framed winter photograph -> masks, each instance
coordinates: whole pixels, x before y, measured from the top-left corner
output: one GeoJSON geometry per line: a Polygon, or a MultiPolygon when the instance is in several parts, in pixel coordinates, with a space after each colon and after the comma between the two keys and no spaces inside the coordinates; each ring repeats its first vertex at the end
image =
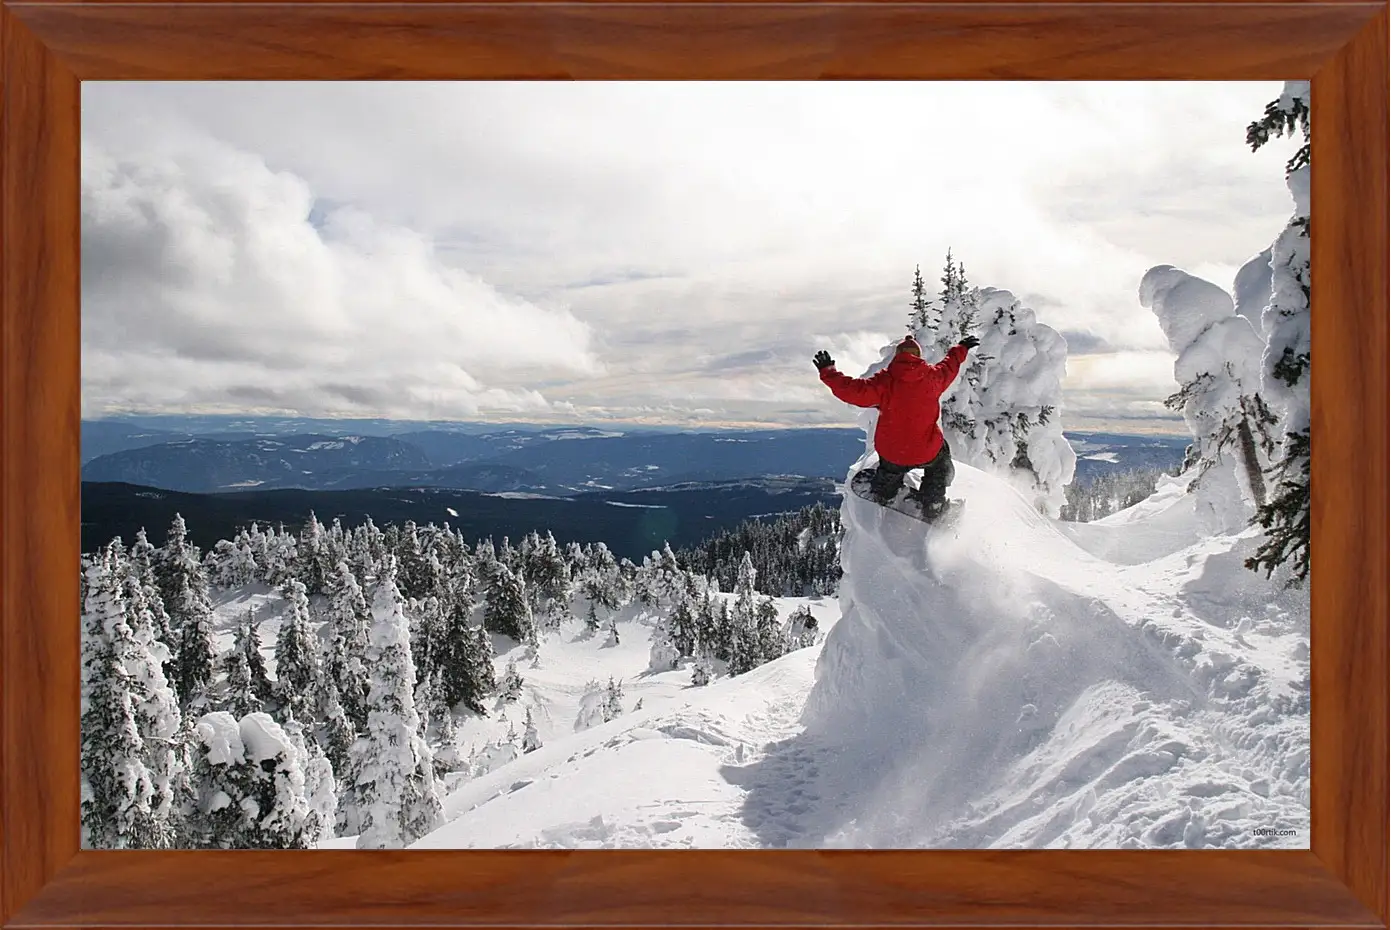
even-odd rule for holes
{"type": "Polygon", "coordinates": [[[3,5],[3,394],[3,926],[168,924],[649,925],[965,923],[1387,926],[1387,10],[1384,4],[1057,5],[811,4],[251,5],[3,5]]]}

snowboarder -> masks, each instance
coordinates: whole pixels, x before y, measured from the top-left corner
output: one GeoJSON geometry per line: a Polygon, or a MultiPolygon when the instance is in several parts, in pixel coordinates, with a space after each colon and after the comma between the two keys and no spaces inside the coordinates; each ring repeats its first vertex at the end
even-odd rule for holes
{"type": "Polygon", "coordinates": [[[822,349],[813,358],[821,379],[839,400],[861,407],[876,407],[880,410],[873,443],[880,460],[870,477],[871,494],[885,505],[899,493],[907,473],[916,467],[925,469],[919,489],[912,496],[921,504],[924,519],[932,521],[947,509],[946,490],[955,475],[950,450],[939,427],[941,394],[952,384],[970,349],[980,345],[974,334],[964,337],[938,364],[928,364],[922,358],[921,347],[911,334],[897,344],[895,355],[887,367],[868,378],[852,378],[836,370],[832,357],[822,349]]]}

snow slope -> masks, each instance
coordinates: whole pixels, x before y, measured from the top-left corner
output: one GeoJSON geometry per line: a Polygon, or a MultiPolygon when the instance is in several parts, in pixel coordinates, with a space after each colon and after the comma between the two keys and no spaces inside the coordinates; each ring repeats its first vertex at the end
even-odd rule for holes
{"type": "Polygon", "coordinates": [[[1125,517],[1068,530],[1038,514],[1007,484],[968,466],[959,466],[951,494],[969,501],[958,533],[927,535],[916,521],[850,496],[846,501],[842,619],[825,643],[797,742],[804,752],[825,760],[819,793],[840,798],[841,813],[825,818],[823,835],[802,837],[806,845],[892,847],[1187,846],[1308,846],[1307,600],[1301,592],[1281,592],[1240,564],[1252,537],[1211,537],[1163,554],[1165,544],[1193,539],[1180,531],[1189,503],[1169,487],[1125,517]],[[1114,551],[1126,558],[1110,562],[1101,554],[1114,551]]]}
{"type": "MultiPolygon", "coordinates": [[[[767,804],[749,804],[750,791],[767,778],[767,767],[749,764],[765,755],[765,747],[792,735],[813,674],[815,648],[795,652],[738,677],[687,690],[679,698],[657,703],[644,699],[644,709],[550,743],[485,776],[464,783],[445,803],[450,823],[416,843],[412,848],[628,848],[657,846],[699,848],[763,847],[770,834],[794,836],[816,799],[797,791],[811,773],[784,765],[778,772],[767,804]]],[[[689,681],[689,670],[663,674],[689,681]]]]}
{"type": "MultiPolygon", "coordinates": [[[[1133,509],[1086,526],[1046,520],[1005,482],[960,464],[951,494],[969,501],[957,533],[930,535],[921,523],[847,495],[840,611],[822,648],[805,649],[739,677],[691,689],[685,670],[653,675],[645,708],[581,733],[554,733],[542,749],[459,786],[445,804],[450,823],[416,844],[416,848],[491,847],[1296,847],[1308,847],[1308,606],[1304,592],[1284,592],[1240,564],[1256,543],[1252,536],[1209,537],[1197,531],[1191,501],[1176,480],[1133,509]]],[[[559,645],[550,648],[557,676],[564,661],[559,645]]]]}

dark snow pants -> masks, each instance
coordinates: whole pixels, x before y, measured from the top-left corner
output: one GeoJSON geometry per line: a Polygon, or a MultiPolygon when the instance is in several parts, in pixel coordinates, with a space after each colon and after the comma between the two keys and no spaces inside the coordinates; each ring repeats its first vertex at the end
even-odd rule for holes
{"type": "Polygon", "coordinates": [[[882,501],[886,502],[894,497],[902,487],[907,472],[915,468],[923,468],[924,472],[919,490],[910,495],[925,506],[945,504],[946,490],[954,478],[954,466],[948,445],[944,438],[942,448],[931,462],[915,465],[900,465],[881,458],[871,480],[871,492],[882,501]]]}

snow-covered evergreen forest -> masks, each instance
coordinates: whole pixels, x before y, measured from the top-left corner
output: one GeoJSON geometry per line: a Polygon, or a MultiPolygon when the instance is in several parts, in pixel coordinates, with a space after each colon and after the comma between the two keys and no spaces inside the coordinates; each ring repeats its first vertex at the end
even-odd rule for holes
{"type": "MultiPolygon", "coordinates": [[[[1240,270],[1231,291],[1166,264],[1137,281],[1137,303],[1153,312],[1175,358],[1171,409],[1181,414],[1193,440],[1177,473],[1145,468],[1075,483],[1076,455],[1061,431],[1068,343],[1008,290],[975,286],[950,252],[935,295],[917,273],[907,327],[934,359],[969,332],[981,341],[941,404],[966,516],[949,534],[847,495],[840,511],[817,507],[745,524],[683,551],[664,546],[635,564],[602,544],[559,544],[551,533],[471,541],[447,524],[251,526],[201,552],[177,516],[161,542],[116,539],[82,558],[82,844],[94,848],[279,848],[513,845],[1206,846],[1307,844],[1309,449],[1308,83],[1292,81],[1247,132],[1254,149],[1283,134],[1304,139],[1285,171],[1295,209],[1285,230],[1240,270]]],[[[848,472],[873,463],[874,410],[862,412],[866,453],[848,472]]],[[[890,362],[895,338],[864,376],[890,362]]]]}
{"type": "MultiPolygon", "coordinates": [[[[187,540],[183,518],[176,518],[159,548],[142,532],[130,547],[118,538],[83,561],[83,817],[85,842],[98,848],[309,848],[334,835],[356,835],[362,848],[399,848],[439,826],[443,779],[488,770],[540,745],[533,721],[465,757],[457,742],[460,717],[482,717],[520,697],[526,674],[514,660],[496,669],[494,644],[522,645],[535,665],[566,621],[579,621],[588,635],[617,640],[617,613],[632,606],[651,633],[650,666],[666,670],[688,663],[693,683],[740,674],[816,640],[808,612],[783,619],[759,588],[832,590],[838,560],[835,516],[821,507],[777,519],[740,552],[718,540],[692,556],[700,570],[683,567],[669,546],[638,564],[614,558],[604,544],[560,547],[550,534],[470,545],[449,526],[378,527],[370,521],[351,531],[312,519],[297,533],[254,525],[203,554],[187,540]],[[215,619],[214,603],[250,589],[274,593],[281,615],[272,640],[253,609],[227,623],[215,619]]],[[[587,696],[578,729],[621,714],[622,683],[611,680],[587,696]]]]}

